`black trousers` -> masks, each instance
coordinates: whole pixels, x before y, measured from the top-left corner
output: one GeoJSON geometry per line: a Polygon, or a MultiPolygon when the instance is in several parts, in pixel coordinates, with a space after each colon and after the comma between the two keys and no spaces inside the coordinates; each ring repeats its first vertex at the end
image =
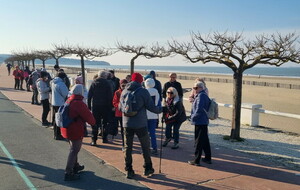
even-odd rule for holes
{"type": "Polygon", "coordinates": [[[102,138],[106,140],[107,139],[108,131],[108,123],[109,117],[111,113],[111,107],[109,106],[93,106],[92,110],[93,114],[94,117],[96,121],[96,125],[92,126],[92,140],[95,141],[98,139],[99,128],[101,128],[102,132],[102,138]]]}
{"type": "Polygon", "coordinates": [[[208,126],[206,125],[195,125],[195,162],[198,163],[199,163],[201,158],[202,152],[203,151],[204,151],[206,159],[211,160],[211,151],[210,144],[208,136],[208,126]]]}
{"type": "Polygon", "coordinates": [[[19,89],[20,87],[20,79],[16,79],[15,77],[15,84],[14,89],[19,89]]]}
{"type": "Polygon", "coordinates": [[[33,88],[32,102],[32,104],[36,103],[36,104],[40,103],[38,101],[38,90],[35,86],[35,88],[33,88]]]}
{"type": "Polygon", "coordinates": [[[55,120],[55,113],[57,113],[60,106],[51,106],[53,107],[52,122],[54,133],[54,138],[57,137],[61,137],[61,134],[60,127],[57,126],[55,120]]]}
{"type": "Polygon", "coordinates": [[[46,100],[41,100],[42,105],[43,109],[42,116],[42,123],[46,123],[47,121],[47,117],[50,110],[49,99],[44,99],[46,100]]]}

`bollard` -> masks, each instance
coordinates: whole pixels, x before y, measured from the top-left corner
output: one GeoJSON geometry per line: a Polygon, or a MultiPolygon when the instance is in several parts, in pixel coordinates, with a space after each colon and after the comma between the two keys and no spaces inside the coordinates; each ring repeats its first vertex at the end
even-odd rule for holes
{"type": "Polygon", "coordinates": [[[259,113],[258,109],[263,107],[261,106],[263,105],[259,104],[243,103],[241,107],[241,122],[242,124],[246,124],[252,126],[259,126],[259,113]]]}

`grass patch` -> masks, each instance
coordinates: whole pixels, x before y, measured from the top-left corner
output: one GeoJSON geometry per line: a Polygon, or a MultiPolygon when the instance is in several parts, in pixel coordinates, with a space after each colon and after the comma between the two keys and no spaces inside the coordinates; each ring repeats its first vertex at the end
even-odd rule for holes
{"type": "Polygon", "coordinates": [[[230,136],[226,135],[224,137],[223,135],[223,140],[227,140],[233,142],[243,142],[246,140],[243,138],[233,139],[232,140],[230,136]]]}

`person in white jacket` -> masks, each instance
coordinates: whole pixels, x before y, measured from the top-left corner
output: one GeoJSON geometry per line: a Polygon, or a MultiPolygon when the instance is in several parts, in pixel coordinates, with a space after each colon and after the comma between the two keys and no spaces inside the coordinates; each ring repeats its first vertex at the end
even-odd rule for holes
{"type": "Polygon", "coordinates": [[[54,139],[57,140],[61,140],[65,139],[61,136],[60,128],[56,125],[55,119],[55,115],[58,111],[60,106],[64,105],[66,99],[68,95],[69,91],[66,85],[63,80],[63,79],[65,75],[61,73],[59,73],[58,72],[57,77],[54,78],[52,82],[52,101],[53,112],[52,123],[54,127],[54,139]]]}
{"type": "Polygon", "coordinates": [[[47,83],[48,77],[47,73],[45,72],[41,72],[40,78],[36,81],[37,90],[38,90],[40,97],[41,102],[43,107],[42,120],[42,126],[48,126],[52,124],[49,121],[48,123],[47,117],[50,110],[49,99],[49,93],[51,90],[51,89],[47,83]]]}
{"type": "MultiPolygon", "coordinates": [[[[155,155],[159,154],[158,153],[157,149],[156,136],[156,131],[157,121],[159,117],[158,114],[151,112],[147,110],[148,128],[149,133],[151,140],[151,146],[152,148],[151,153],[155,155]]],[[[157,89],[154,88],[155,84],[155,82],[152,78],[148,78],[144,83],[145,87],[148,91],[149,92],[152,99],[156,107],[159,103],[159,101],[160,97],[158,92],[157,89]]]]}

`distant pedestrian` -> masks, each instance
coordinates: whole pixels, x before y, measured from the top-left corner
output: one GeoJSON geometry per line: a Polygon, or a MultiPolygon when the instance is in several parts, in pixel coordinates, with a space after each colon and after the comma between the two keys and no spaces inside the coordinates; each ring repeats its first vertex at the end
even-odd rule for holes
{"type": "Polygon", "coordinates": [[[179,98],[180,99],[182,100],[183,96],[183,90],[182,88],[181,83],[176,81],[177,77],[177,74],[175,73],[170,73],[169,75],[170,79],[169,81],[165,83],[163,88],[162,95],[164,99],[166,99],[167,93],[166,93],[168,88],[171,87],[173,87],[177,90],[179,98]]]}
{"type": "Polygon", "coordinates": [[[19,66],[16,66],[14,72],[13,70],[14,81],[15,79],[14,89],[19,90],[20,86],[20,79],[19,66]]]}
{"type": "Polygon", "coordinates": [[[30,85],[29,81],[30,77],[29,77],[31,73],[31,72],[28,66],[26,66],[24,72],[24,76],[26,84],[26,90],[29,91],[30,91],[30,85]]]}
{"type": "Polygon", "coordinates": [[[179,130],[181,125],[186,119],[186,115],[182,100],[179,98],[177,90],[173,87],[169,87],[166,92],[166,100],[165,104],[166,110],[163,117],[166,124],[165,139],[163,146],[166,147],[173,137],[174,141],[174,145],[170,148],[175,149],[179,148],[179,130]],[[172,128],[173,130],[173,135],[172,132],[172,128]]]}
{"type": "Polygon", "coordinates": [[[11,68],[13,66],[9,63],[5,66],[7,66],[8,73],[8,77],[9,76],[11,72],[11,68]]]}
{"type": "MultiPolygon", "coordinates": [[[[148,128],[151,140],[151,146],[152,148],[151,153],[155,155],[159,154],[158,153],[156,139],[156,131],[158,116],[158,114],[156,113],[151,112],[147,110],[148,128]]],[[[155,83],[154,79],[150,78],[144,82],[145,86],[149,93],[156,107],[157,106],[160,104],[160,97],[158,92],[156,88],[155,87],[155,83]]]]}
{"type": "Polygon", "coordinates": [[[205,86],[203,82],[197,82],[196,84],[195,82],[193,89],[195,90],[196,94],[195,99],[192,106],[191,117],[191,124],[195,125],[195,156],[193,160],[187,162],[192,165],[200,166],[200,160],[206,163],[211,164],[211,151],[210,144],[208,136],[208,128],[209,120],[206,113],[208,110],[210,102],[210,100],[206,92],[205,91],[205,86]],[[203,150],[205,154],[205,158],[201,159],[202,152],[203,150]]]}
{"type": "Polygon", "coordinates": [[[48,76],[46,72],[41,72],[40,78],[36,81],[36,86],[39,93],[40,99],[41,102],[43,107],[42,118],[42,126],[48,126],[52,124],[47,120],[47,118],[48,114],[50,110],[49,99],[49,94],[51,90],[51,89],[47,82],[48,78],[48,76]]]}
{"type": "Polygon", "coordinates": [[[108,124],[109,114],[111,114],[112,104],[113,95],[112,91],[111,86],[107,80],[107,72],[105,71],[100,71],[98,75],[99,77],[95,80],[92,83],[89,90],[88,95],[88,108],[93,111],[92,112],[96,120],[96,124],[92,126],[92,140],[91,144],[92,146],[96,146],[97,145],[96,140],[97,142],[98,136],[99,128],[103,129],[102,132],[102,142],[104,143],[108,143],[107,134],[108,136],[108,130],[107,126],[108,124]]]}
{"type": "Polygon", "coordinates": [[[148,91],[141,86],[143,79],[142,75],[138,73],[132,73],[132,82],[129,83],[123,91],[121,95],[120,102],[124,102],[124,95],[130,92],[135,91],[135,102],[137,113],[135,116],[130,117],[123,115],[124,138],[125,144],[125,169],[127,172],[127,178],[132,178],[135,174],[132,165],[132,150],[134,134],[137,135],[142,147],[144,162],[144,175],[147,176],[152,175],[154,172],[151,159],[150,146],[149,136],[147,126],[147,115],[146,110],[159,114],[162,110],[161,107],[155,106],[155,105],[148,91]]]}
{"type": "Polygon", "coordinates": [[[54,78],[52,82],[52,100],[51,102],[53,110],[52,118],[52,122],[54,131],[54,139],[57,140],[63,140],[63,138],[61,135],[60,128],[56,125],[55,118],[55,113],[57,113],[60,106],[64,105],[65,101],[67,98],[69,92],[68,89],[63,80],[64,75],[62,73],[58,73],[57,77],[54,78]]]}
{"type": "MultiPolygon", "coordinates": [[[[209,92],[205,82],[203,78],[198,78],[200,77],[196,78],[195,83],[200,82],[202,82],[203,83],[205,88],[204,89],[205,93],[209,96],[209,92]]],[[[196,95],[197,95],[196,90],[192,89],[191,94],[189,96],[189,101],[191,104],[194,100],[196,95]]]]}
{"type": "Polygon", "coordinates": [[[80,179],[79,172],[84,169],[84,165],[80,165],[78,161],[78,154],[80,150],[82,145],[82,141],[84,134],[84,125],[86,122],[93,126],[95,124],[95,120],[93,116],[87,106],[83,101],[83,95],[84,91],[83,89],[83,85],[77,84],[72,87],[71,91],[72,95],[70,96],[66,102],[70,104],[69,111],[69,116],[72,118],[76,118],[76,120],[70,124],[67,128],[61,128],[61,133],[64,138],[68,139],[70,147],[70,151],[68,157],[65,173],[64,180],[67,181],[77,180],[80,179]]]}
{"type": "Polygon", "coordinates": [[[119,90],[117,90],[114,94],[113,101],[113,105],[115,109],[115,117],[117,121],[117,125],[120,126],[122,142],[122,150],[124,150],[124,130],[122,120],[122,113],[119,109],[120,97],[122,92],[125,88],[127,84],[128,83],[126,79],[122,79],[120,82],[120,86],[119,90]]]}

